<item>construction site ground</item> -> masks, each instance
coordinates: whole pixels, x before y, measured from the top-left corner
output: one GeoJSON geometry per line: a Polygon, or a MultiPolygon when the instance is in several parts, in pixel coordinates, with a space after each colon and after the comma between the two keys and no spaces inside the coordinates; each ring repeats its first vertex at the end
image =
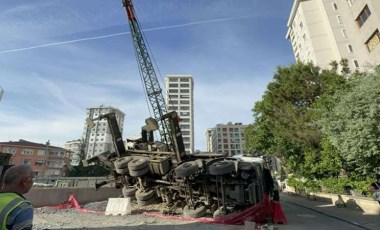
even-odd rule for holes
{"type": "MultiPolygon", "coordinates": [[[[125,216],[105,216],[104,214],[82,213],[74,209],[64,209],[60,210],[43,207],[45,208],[35,208],[34,225],[34,229],[122,229],[141,230],[145,229],[162,230],[186,229],[197,230],[237,230],[254,229],[243,225],[232,225],[210,224],[198,222],[148,216],[141,214],[143,212],[158,212],[160,205],[154,205],[140,207],[135,205],[133,214],[125,216]]],[[[289,230],[308,229],[312,230],[317,229],[379,229],[380,223],[380,219],[378,215],[365,215],[362,211],[343,208],[338,208],[333,205],[322,202],[309,200],[303,197],[281,193],[280,198],[282,208],[287,218],[287,224],[273,224],[269,223],[267,227],[275,227],[272,229],[289,230]]],[[[108,202],[105,201],[101,202],[96,202],[81,206],[87,210],[105,211],[108,202]]]]}

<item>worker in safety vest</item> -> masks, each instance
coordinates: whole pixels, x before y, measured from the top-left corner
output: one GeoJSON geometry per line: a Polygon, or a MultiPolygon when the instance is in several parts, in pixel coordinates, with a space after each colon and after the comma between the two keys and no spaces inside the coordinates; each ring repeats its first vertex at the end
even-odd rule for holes
{"type": "Polygon", "coordinates": [[[1,230],[11,229],[24,230],[32,229],[33,215],[33,208],[30,202],[21,195],[26,193],[30,190],[33,185],[34,181],[34,176],[33,171],[30,165],[25,165],[23,164],[10,167],[5,173],[3,180],[3,184],[2,189],[0,193],[0,226],[1,230]]]}

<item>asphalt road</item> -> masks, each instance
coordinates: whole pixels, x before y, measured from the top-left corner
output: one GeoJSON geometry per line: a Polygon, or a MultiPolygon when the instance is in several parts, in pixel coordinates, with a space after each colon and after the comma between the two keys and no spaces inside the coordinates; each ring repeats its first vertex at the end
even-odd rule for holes
{"type": "Polygon", "coordinates": [[[281,206],[286,216],[288,224],[284,225],[279,224],[274,226],[281,230],[297,230],[301,229],[314,230],[321,229],[325,230],[334,229],[334,230],[341,229],[349,230],[351,229],[355,230],[362,229],[380,229],[379,221],[380,217],[378,216],[368,216],[354,210],[348,210],[345,208],[338,208],[330,204],[327,204],[314,201],[310,201],[305,198],[295,196],[291,196],[286,194],[281,194],[281,206]]]}

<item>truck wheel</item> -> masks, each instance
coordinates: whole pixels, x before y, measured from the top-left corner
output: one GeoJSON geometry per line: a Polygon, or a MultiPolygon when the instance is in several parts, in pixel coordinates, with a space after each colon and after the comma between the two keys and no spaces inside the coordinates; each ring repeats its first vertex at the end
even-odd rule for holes
{"type": "Polygon", "coordinates": [[[142,176],[146,174],[150,171],[148,166],[144,168],[139,170],[129,170],[129,174],[133,177],[138,177],[142,176]]]}
{"type": "Polygon", "coordinates": [[[187,177],[192,175],[198,170],[198,166],[197,162],[193,161],[189,161],[182,164],[175,168],[175,172],[177,177],[187,177]]]}
{"type": "Polygon", "coordinates": [[[139,201],[146,201],[152,198],[155,194],[154,190],[150,190],[146,192],[140,191],[142,190],[137,190],[135,194],[136,200],[139,201]]]}
{"type": "Polygon", "coordinates": [[[211,175],[215,175],[215,176],[228,174],[232,173],[235,169],[235,165],[233,161],[218,161],[209,166],[209,171],[211,175]]]}
{"type": "Polygon", "coordinates": [[[122,193],[124,197],[130,197],[134,196],[137,190],[137,188],[133,187],[128,187],[124,186],[122,189],[122,193]]]}
{"type": "Polygon", "coordinates": [[[114,160],[114,165],[116,169],[119,168],[121,169],[124,168],[128,167],[128,163],[134,158],[130,156],[127,156],[125,157],[120,158],[115,161],[114,160]]]}
{"type": "Polygon", "coordinates": [[[145,158],[136,158],[132,160],[128,163],[128,168],[131,170],[135,171],[139,171],[139,170],[143,169],[148,166],[148,160],[145,158]]]}
{"type": "Polygon", "coordinates": [[[213,212],[213,218],[216,218],[221,217],[226,215],[226,212],[223,206],[220,207],[220,208],[213,212]]]}
{"type": "Polygon", "coordinates": [[[115,171],[119,174],[127,174],[129,171],[128,167],[124,168],[115,168],[115,171]]]}
{"type": "Polygon", "coordinates": [[[203,205],[195,209],[190,208],[187,204],[183,209],[183,213],[185,217],[195,218],[199,218],[205,215],[207,208],[204,206],[203,205]]]}
{"type": "Polygon", "coordinates": [[[154,196],[149,199],[144,201],[138,200],[137,201],[138,204],[142,206],[146,206],[151,204],[154,203],[155,199],[156,201],[156,197],[154,196]]]}

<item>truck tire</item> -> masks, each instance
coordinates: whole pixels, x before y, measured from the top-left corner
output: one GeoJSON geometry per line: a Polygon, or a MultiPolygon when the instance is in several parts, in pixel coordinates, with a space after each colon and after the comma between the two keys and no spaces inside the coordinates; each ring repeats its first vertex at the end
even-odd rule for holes
{"type": "Polygon", "coordinates": [[[137,201],[138,204],[142,206],[146,206],[151,204],[154,203],[155,199],[156,201],[156,197],[154,196],[149,199],[144,201],[138,200],[137,201]]]}
{"type": "Polygon", "coordinates": [[[213,212],[213,218],[218,218],[216,219],[220,218],[224,218],[222,217],[226,215],[226,211],[225,211],[223,206],[220,207],[220,208],[213,212]]]}
{"type": "Polygon", "coordinates": [[[198,163],[194,161],[190,161],[182,164],[175,168],[176,177],[187,177],[193,175],[198,169],[198,163]]]}
{"type": "Polygon", "coordinates": [[[202,205],[195,209],[190,208],[187,204],[183,209],[183,213],[185,217],[195,218],[199,218],[204,216],[207,210],[207,208],[206,207],[202,205]]]}
{"type": "Polygon", "coordinates": [[[150,200],[153,196],[154,198],[155,193],[154,190],[149,190],[146,192],[140,191],[142,190],[137,190],[135,194],[136,200],[139,201],[145,201],[150,200]]]}
{"type": "Polygon", "coordinates": [[[235,171],[235,165],[233,161],[218,161],[209,166],[209,170],[210,174],[215,176],[229,174],[235,171]]]}
{"type": "Polygon", "coordinates": [[[129,168],[129,174],[133,177],[140,177],[146,174],[150,171],[149,168],[149,166],[148,166],[144,168],[139,170],[130,170],[129,168]]]}
{"type": "Polygon", "coordinates": [[[125,198],[127,197],[131,197],[134,196],[137,190],[137,188],[133,187],[127,187],[125,185],[122,189],[122,193],[125,198]]]}
{"type": "Polygon", "coordinates": [[[128,167],[124,168],[115,168],[115,171],[119,174],[127,174],[129,171],[128,167]]]}
{"type": "Polygon", "coordinates": [[[130,156],[128,156],[120,158],[115,161],[114,160],[114,165],[116,169],[118,168],[123,169],[121,168],[126,168],[128,167],[128,163],[134,158],[130,156]]]}
{"type": "Polygon", "coordinates": [[[128,168],[133,171],[138,171],[142,169],[143,169],[148,166],[149,162],[148,163],[148,159],[144,158],[136,158],[132,160],[128,163],[128,168]]]}

